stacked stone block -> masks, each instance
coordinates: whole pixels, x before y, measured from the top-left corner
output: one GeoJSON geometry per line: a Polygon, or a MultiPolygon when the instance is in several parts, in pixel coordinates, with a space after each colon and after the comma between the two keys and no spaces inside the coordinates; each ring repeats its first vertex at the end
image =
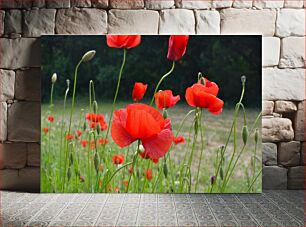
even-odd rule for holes
{"type": "Polygon", "coordinates": [[[0,46],[1,50],[0,77],[0,189],[39,191],[40,153],[40,82],[41,70],[39,37],[43,35],[64,34],[96,34],[119,33],[161,34],[198,34],[209,35],[250,34],[263,35],[263,137],[263,187],[273,189],[300,189],[304,187],[305,115],[305,11],[306,1],[299,0],[111,0],[0,0],[0,46]]]}

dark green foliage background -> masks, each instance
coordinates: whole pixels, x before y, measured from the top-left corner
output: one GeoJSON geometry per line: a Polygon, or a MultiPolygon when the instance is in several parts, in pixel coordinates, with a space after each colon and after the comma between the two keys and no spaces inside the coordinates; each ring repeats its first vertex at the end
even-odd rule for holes
{"type": "MultiPolygon", "coordinates": [[[[174,72],[162,84],[161,89],[172,89],[175,94],[180,94],[183,101],[186,88],[196,82],[199,70],[209,79],[216,82],[220,88],[219,97],[225,101],[225,106],[230,106],[238,100],[241,90],[240,75],[247,75],[246,93],[244,103],[252,107],[261,107],[261,36],[190,36],[190,38],[185,56],[177,63],[174,72]]],[[[74,68],[82,56],[86,51],[94,49],[97,53],[94,59],[87,63],[83,63],[80,68],[77,83],[77,96],[88,97],[88,84],[91,79],[95,82],[97,99],[99,102],[112,100],[122,59],[123,50],[119,49],[109,48],[106,44],[105,36],[43,36],[41,41],[42,45],[42,63],[43,67],[42,88],[42,102],[48,102],[51,75],[56,72],[58,76],[54,95],[56,99],[62,99],[66,88],[66,79],[73,80],[74,68]]],[[[145,98],[149,100],[160,77],[170,69],[172,62],[166,59],[169,36],[142,36],[142,41],[139,47],[127,51],[127,60],[122,79],[119,95],[119,99],[131,101],[131,94],[134,82],[138,81],[149,84],[145,98]]]]}

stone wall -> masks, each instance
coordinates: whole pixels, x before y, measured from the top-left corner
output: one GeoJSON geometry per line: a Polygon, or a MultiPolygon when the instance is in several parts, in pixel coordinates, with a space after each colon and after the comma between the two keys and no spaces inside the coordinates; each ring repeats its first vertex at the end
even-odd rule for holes
{"type": "Polygon", "coordinates": [[[40,137],[40,55],[39,36],[43,34],[96,34],[119,33],[162,34],[177,34],[181,33],[196,34],[263,34],[263,92],[264,96],[263,109],[264,113],[263,124],[263,188],[292,189],[303,189],[304,169],[305,162],[303,153],[305,149],[304,123],[305,115],[305,8],[306,3],[301,0],[117,0],[0,0],[0,46],[1,50],[0,73],[0,162],[0,187],[4,189],[34,191],[39,191],[40,153],[39,143],[40,137]]]}

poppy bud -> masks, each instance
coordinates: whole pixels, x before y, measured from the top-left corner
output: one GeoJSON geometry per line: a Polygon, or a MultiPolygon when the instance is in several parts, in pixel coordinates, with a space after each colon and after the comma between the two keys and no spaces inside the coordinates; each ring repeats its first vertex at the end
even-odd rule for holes
{"type": "Polygon", "coordinates": [[[54,73],[51,78],[52,85],[53,84],[57,81],[57,75],[58,74],[54,73]]]}
{"type": "Polygon", "coordinates": [[[164,161],[163,168],[163,172],[166,178],[167,178],[168,174],[168,169],[166,161],[164,161]]]}
{"type": "Polygon", "coordinates": [[[244,85],[246,81],[246,76],[244,75],[242,76],[241,77],[241,81],[244,85]]]}
{"type": "Polygon", "coordinates": [[[70,86],[70,80],[68,78],[66,81],[67,88],[71,87],[70,86]]]}
{"type": "Polygon", "coordinates": [[[205,78],[204,77],[200,77],[199,83],[200,83],[205,86],[206,84],[205,78]]]}
{"type": "Polygon", "coordinates": [[[163,118],[166,119],[168,118],[168,112],[166,108],[164,108],[163,111],[163,118]]]}
{"type": "Polygon", "coordinates": [[[74,160],[73,161],[73,156],[71,152],[69,157],[70,161],[70,165],[72,165],[74,160]]]}
{"type": "Polygon", "coordinates": [[[68,180],[69,181],[71,177],[71,168],[69,167],[67,172],[67,176],[68,180]]]}
{"type": "Polygon", "coordinates": [[[200,72],[198,72],[198,82],[202,76],[202,73],[200,72]]]}
{"type": "Polygon", "coordinates": [[[211,176],[211,185],[214,185],[216,181],[216,177],[215,176],[211,176]]]}
{"type": "Polygon", "coordinates": [[[83,131],[86,131],[86,126],[87,128],[86,123],[87,122],[84,122],[83,127],[83,131]]]}
{"type": "Polygon", "coordinates": [[[139,148],[139,152],[144,152],[145,150],[143,146],[143,145],[140,144],[138,150],[139,148]]]}
{"type": "Polygon", "coordinates": [[[255,131],[255,143],[259,142],[258,141],[258,139],[259,133],[257,128],[255,131]]]}
{"type": "Polygon", "coordinates": [[[87,52],[83,55],[82,60],[82,62],[88,62],[89,61],[95,56],[96,52],[95,50],[92,50],[87,52]]]}
{"type": "Polygon", "coordinates": [[[85,181],[85,177],[84,176],[80,176],[79,178],[80,182],[84,182],[85,181]]]}
{"type": "Polygon", "coordinates": [[[99,169],[99,160],[98,155],[99,154],[95,153],[94,160],[94,164],[96,172],[98,173],[99,169]]]}
{"type": "Polygon", "coordinates": [[[98,136],[100,134],[101,130],[101,128],[99,124],[98,124],[96,128],[97,130],[98,136]]]}
{"type": "Polygon", "coordinates": [[[222,166],[221,165],[219,174],[221,179],[223,180],[224,178],[224,171],[222,166]]]}
{"type": "Polygon", "coordinates": [[[171,35],[169,39],[169,44],[167,58],[172,61],[176,61],[180,60],[183,55],[185,54],[187,45],[189,38],[189,36],[187,35],[171,35]]]}
{"type": "Polygon", "coordinates": [[[244,145],[247,143],[248,135],[249,134],[248,129],[246,125],[244,125],[242,131],[242,137],[244,145]]]}
{"type": "Polygon", "coordinates": [[[97,113],[98,111],[98,103],[95,101],[93,101],[93,107],[94,113],[97,113]]]}

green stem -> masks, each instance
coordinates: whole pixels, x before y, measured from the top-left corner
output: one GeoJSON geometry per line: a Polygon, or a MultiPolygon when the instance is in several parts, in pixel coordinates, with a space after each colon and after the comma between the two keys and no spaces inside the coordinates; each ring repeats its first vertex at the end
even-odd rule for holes
{"type": "MultiPolygon", "coordinates": [[[[188,166],[189,170],[192,162],[192,161],[195,148],[197,140],[198,132],[198,108],[195,115],[194,128],[194,135],[192,147],[191,149],[192,149],[189,157],[188,164],[188,166]]],[[[183,186],[184,185],[181,185],[180,190],[182,190],[183,186]]],[[[187,174],[187,168],[186,171],[184,175],[186,176],[187,174]]],[[[192,186],[190,185],[189,185],[190,188],[192,186]]],[[[190,174],[191,176],[191,171],[190,174]]],[[[191,184],[191,182],[189,183],[191,184]]]]}
{"type": "Polygon", "coordinates": [[[91,134],[90,132],[88,136],[89,138],[88,150],[87,157],[87,167],[88,181],[87,179],[88,184],[88,188],[92,187],[91,186],[91,176],[90,172],[91,174],[90,158],[90,154],[91,150],[90,152],[91,146],[91,134]]]}
{"type": "Polygon", "coordinates": [[[51,90],[50,94],[51,92],[50,99],[50,104],[49,109],[50,107],[50,114],[52,112],[53,104],[53,95],[54,87],[54,83],[52,83],[51,86],[51,90]]]}
{"type": "Polygon", "coordinates": [[[164,171],[159,171],[158,176],[153,185],[152,192],[153,193],[154,193],[158,182],[163,172],[164,171]]]}
{"type": "Polygon", "coordinates": [[[77,79],[78,69],[80,65],[82,62],[82,60],[80,60],[75,69],[74,78],[73,92],[72,96],[72,100],[70,112],[69,124],[68,133],[69,135],[71,132],[72,120],[73,110],[74,112],[75,98],[76,89],[77,79]]]}
{"type": "MultiPolygon", "coordinates": [[[[143,193],[147,182],[147,178],[145,178],[144,181],[142,189],[142,193],[143,193]]],[[[148,160],[147,168],[145,169],[149,169],[151,166],[151,160],[148,160]]],[[[160,172],[162,172],[161,170],[160,172]]]]}
{"type": "MultiPolygon", "coordinates": [[[[168,152],[166,158],[166,162],[169,158],[169,170],[171,178],[172,184],[172,188],[174,191],[175,193],[175,188],[173,172],[173,167],[172,163],[173,164],[171,159],[171,155],[170,151],[172,150],[173,146],[173,144],[172,144],[168,152]]],[[[194,112],[195,112],[195,109],[190,110],[186,115],[185,115],[180,124],[175,136],[177,137],[179,134],[186,120],[189,116],[190,115],[194,112]]]]}
{"type": "Polygon", "coordinates": [[[129,188],[132,175],[134,176],[135,169],[134,169],[137,158],[140,150],[139,151],[140,142],[142,141],[138,140],[137,150],[134,155],[133,157],[132,164],[132,172],[129,178],[128,185],[126,189],[126,193],[128,192],[129,188]]]}
{"type": "Polygon", "coordinates": [[[202,119],[202,111],[200,112],[199,123],[201,138],[201,151],[199,161],[197,173],[196,179],[195,192],[196,194],[198,183],[200,170],[202,158],[202,156],[204,148],[204,144],[203,131],[201,117],[202,119]]]}
{"type": "Polygon", "coordinates": [[[116,169],[116,170],[107,181],[106,185],[108,185],[111,181],[114,176],[122,169],[130,165],[131,164],[133,163],[131,162],[129,162],[127,163],[116,169]]]}
{"type": "MultiPolygon", "coordinates": [[[[225,176],[224,181],[222,188],[222,192],[223,192],[230,179],[230,177],[231,177],[238,162],[246,146],[246,145],[245,143],[238,155],[231,170],[230,171],[228,177],[225,176]]],[[[259,113],[257,117],[254,122],[250,132],[251,132],[250,135],[255,129],[255,127],[262,113],[259,113]]]]}
{"type": "MultiPolygon", "coordinates": [[[[110,130],[110,127],[113,116],[114,110],[115,110],[115,106],[117,98],[119,91],[121,79],[123,70],[125,65],[126,59],[126,51],[127,53],[126,49],[123,49],[123,58],[122,63],[119,74],[118,78],[117,85],[114,98],[113,101],[111,114],[109,119],[108,126],[105,138],[106,138],[107,140],[108,136],[110,130]]],[[[103,151],[105,146],[106,145],[103,145],[103,151]]]]}
{"type": "Polygon", "coordinates": [[[221,148],[221,156],[220,160],[218,164],[217,170],[215,174],[215,184],[212,184],[210,189],[209,193],[212,193],[214,186],[217,182],[218,176],[219,178],[219,173],[224,157],[225,151],[225,147],[221,148]]]}
{"type": "MultiPolygon", "coordinates": [[[[81,63],[82,63],[82,58],[78,63],[75,69],[74,78],[74,84],[73,89],[72,100],[70,112],[69,124],[68,133],[69,134],[71,133],[72,119],[72,117],[74,109],[75,99],[76,87],[77,77],[78,69],[81,63]]],[[[67,164],[67,155],[66,157],[65,163],[65,167],[64,184],[66,183],[67,168],[66,170],[67,164]]],[[[69,143],[66,143],[65,150],[67,152],[69,143]]]]}
{"type": "MultiPolygon", "coordinates": [[[[231,158],[227,168],[226,171],[225,177],[222,186],[222,192],[223,192],[225,188],[225,184],[227,176],[228,176],[229,170],[231,167],[236,151],[237,144],[236,143],[236,137],[237,115],[239,111],[240,105],[243,99],[245,91],[245,84],[243,81],[242,86],[242,90],[241,95],[239,101],[236,105],[234,114],[234,118],[233,123],[230,133],[231,136],[232,130],[234,130],[234,150],[231,156],[231,158]]],[[[227,144],[226,143],[225,150],[227,146],[227,144]]]]}
{"type": "Polygon", "coordinates": [[[154,96],[157,92],[159,88],[159,87],[164,79],[172,73],[175,67],[175,61],[173,61],[171,69],[167,73],[162,76],[157,85],[154,92],[153,96],[151,100],[150,105],[152,105],[154,101],[154,96]]]}
{"type": "Polygon", "coordinates": [[[255,178],[255,180],[254,178],[247,191],[247,192],[251,192],[250,191],[254,184],[255,183],[262,172],[262,167],[261,169],[255,178]]]}
{"type": "Polygon", "coordinates": [[[65,112],[66,104],[67,96],[69,91],[69,87],[68,86],[65,92],[64,101],[63,108],[61,125],[60,142],[60,176],[62,176],[62,156],[63,140],[64,140],[63,136],[64,120],[65,112]]]}
{"type": "MultiPolygon", "coordinates": [[[[185,167],[185,163],[187,158],[187,152],[185,152],[184,157],[182,163],[181,161],[182,165],[181,163],[179,170],[180,168],[180,174],[179,178],[180,186],[182,181],[183,181],[183,172],[185,167]]],[[[186,151],[188,151],[190,146],[191,137],[191,133],[193,126],[194,123],[193,122],[189,128],[188,137],[188,141],[186,151]]]]}

